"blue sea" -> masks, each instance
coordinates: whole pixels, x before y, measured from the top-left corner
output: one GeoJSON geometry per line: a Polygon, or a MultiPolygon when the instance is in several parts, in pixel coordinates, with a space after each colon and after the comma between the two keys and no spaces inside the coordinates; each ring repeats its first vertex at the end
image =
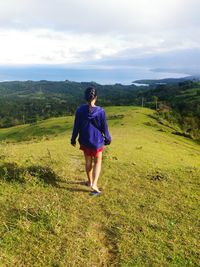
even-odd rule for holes
{"type": "Polygon", "coordinates": [[[67,80],[79,82],[91,82],[91,81],[102,84],[113,84],[117,83],[126,84],[131,84],[133,81],[143,79],[152,79],[173,78],[177,78],[189,76],[189,74],[185,73],[178,73],[160,72],[151,70],[147,68],[139,67],[119,68],[121,67],[113,68],[72,68],[53,66],[16,66],[12,67],[4,66],[0,66],[0,81],[20,81],[31,80],[36,81],[41,80],[58,81],[62,81],[67,80]]]}

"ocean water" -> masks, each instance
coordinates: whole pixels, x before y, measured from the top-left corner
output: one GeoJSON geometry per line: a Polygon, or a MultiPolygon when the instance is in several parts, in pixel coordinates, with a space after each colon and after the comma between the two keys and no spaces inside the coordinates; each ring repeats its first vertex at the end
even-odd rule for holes
{"type": "Polygon", "coordinates": [[[159,72],[153,71],[147,68],[139,67],[119,68],[121,67],[111,68],[77,68],[55,67],[42,66],[14,67],[8,67],[0,66],[0,81],[20,81],[31,80],[36,81],[41,80],[58,81],[62,81],[67,80],[81,82],[89,82],[93,81],[102,84],[113,84],[117,83],[126,84],[131,84],[133,81],[141,79],[152,79],[173,78],[177,78],[189,76],[189,74],[185,73],[179,73],[159,72]]]}

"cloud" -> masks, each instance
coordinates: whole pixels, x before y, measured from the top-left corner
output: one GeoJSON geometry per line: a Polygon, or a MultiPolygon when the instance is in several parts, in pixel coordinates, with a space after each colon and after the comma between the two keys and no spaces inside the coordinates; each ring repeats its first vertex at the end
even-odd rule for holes
{"type": "Polygon", "coordinates": [[[126,42],[120,39],[120,37],[116,43],[116,38],[113,38],[108,35],[83,34],[60,32],[58,32],[46,29],[40,29],[24,31],[13,29],[15,30],[0,30],[0,64],[66,64],[79,63],[91,60],[100,59],[105,56],[112,55],[116,53],[126,46],[126,42]]]}
{"type": "MultiPolygon", "coordinates": [[[[102,68],[115,68],[120,64],[127,67],[137,64],[147,66],[150,58],[159,59],[153,66],[160,67],[166,64],[165,55],[174,55],[180,51],[186,55],[192,49],[195,54],[200,47],[200,22],[199,18],[200,0],[91,0],[5,0],[0,5],[0,65],[27,64],[62,64],[75,67],[79,65],[83,67],[90,66],[102,68]]],[[[191,58],[195,60],[195,55],[191,58]]],[[[196,57],[199,58],[198,52],[196,57]]]]}
{"type": "Polygon", "coordinates": [[[123,0],[51,0],[6,0],[1,3],[0,14],[0,26],[25,29],[30,28],[50,28],[56,30],[93,33],[107,33],[113,32],[122,34],[137,31],[148,33],[149,31],[154,32],[161,30],[183,27],[187,27],[191,25],[198,27],[200,23],[198,11],[200,8],[200,2],[196,0],[123,0]]]}

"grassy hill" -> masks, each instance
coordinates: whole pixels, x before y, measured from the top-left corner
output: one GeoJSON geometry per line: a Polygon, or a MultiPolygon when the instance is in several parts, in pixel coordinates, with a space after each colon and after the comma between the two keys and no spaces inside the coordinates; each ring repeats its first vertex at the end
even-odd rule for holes
{"type": "Polygon", "coordinates": [[[90,196],[90,190],[82,184],[86,180],[83,157],[78,145],[75,149],[69,143],[73,121],[73,117],[54,118],[31,125],[26,125],[5,129],[0,129],[0,232],[0,266],[92,266],[199,266],[198,217],[198,195],[200,172],[200,148],[197,144],[186,138],[172,134],[173,129],[166,124],[161,124],[152,117],[153,111],[148,109],[135,107],[110,107],[106,109],[110,131],[113,139],[112,145],[104,150],[103,167],[99,182],[99,186],[103,188],[102,196],[96,197],[90,196]]]}

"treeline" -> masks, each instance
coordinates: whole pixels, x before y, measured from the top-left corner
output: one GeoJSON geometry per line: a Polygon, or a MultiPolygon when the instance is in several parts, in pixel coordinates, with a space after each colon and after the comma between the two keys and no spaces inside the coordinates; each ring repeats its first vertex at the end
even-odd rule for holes
{"type": "Polygon", "coordinates": [[[74,114],[77,106],[84,102],[84,90],[89,86],[96,86],[98,93],[98,104],[103,106],[116,105],[131,105],[136,104],[136,100],[139,88],[134,85],[127,85],[127,86],[119,84],[111,85],[102,85],[95,83],[90,83],[82,82],[82,83],[67,81],[60,82],[40,81],[36,82],[32,81],[17,82],[0,82],[0,127],[8,127],[21,124],[32,123],[42,119],[46,119],[50,117],[64,116],[74,114]]]}
{"type": "Polygon", "coordinates": [[[29,123],[33,123],[39,120],[55,117],[74,114],[77,106],[84,102],[84,90],[89,86],[96,86],[98,93],[98,105],[103,106],[135,105],[147,107],[157,110],[158,115],[173,123],[179,124],[185,135],[195,139],[200,139],[200,83],[196,81],[185,81],[177,83],[161,84],[152,84],[148,87],[144,86],[126,85],[119,84],[111,85],[101,85],[93,82],[89,83],[84,82],[78,83],[79,82],[64,81],[60,82],[40,81],[36,82],[32,81],[16,82],[0,82],[0,128],[29,123]]]}
{"type": "Polygon", "coordinates": [[[172,123],[177,123],[183,129],[184,135],[190,137],[194,139],[200,139],[200,83],[191,81],[186,81],[175,84],[152,85],[148,91],[138,94],[138,97],[143,98],[144,105],[157,110],[159,115],[166,119],[172,123]]]}

